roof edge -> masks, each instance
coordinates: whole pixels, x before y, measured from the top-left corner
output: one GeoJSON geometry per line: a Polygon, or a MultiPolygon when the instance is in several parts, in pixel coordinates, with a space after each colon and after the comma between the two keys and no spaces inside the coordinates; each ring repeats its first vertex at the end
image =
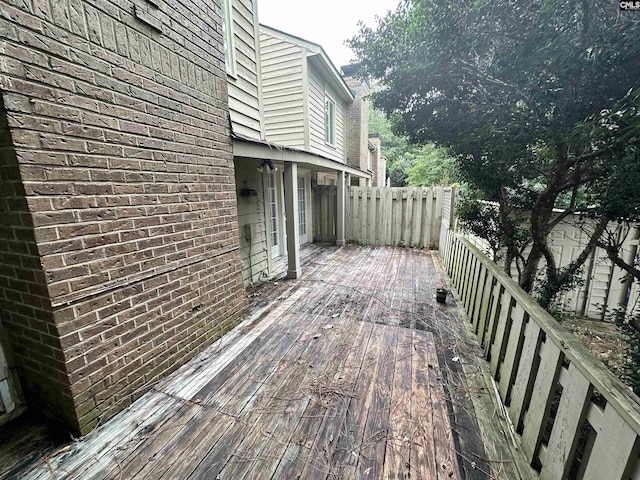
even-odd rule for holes
{"type": "Polygon", "coordinates": [[[261,23],[259,25],[260,29],[272,34],[284,40],[297,45],[307,50],[307,57],[318,57],[326,70],[333,78],[335,86],[338,86],[345,98],[352,102],[355,98],[354,94],[348,86],[345,80],[331,60],[322,46],[318,44],[277,29],[261,23]]]}

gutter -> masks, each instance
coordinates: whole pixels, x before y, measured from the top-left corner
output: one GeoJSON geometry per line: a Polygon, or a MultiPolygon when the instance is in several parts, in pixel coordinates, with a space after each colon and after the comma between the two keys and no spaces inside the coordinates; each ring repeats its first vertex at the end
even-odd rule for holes
{"type": "Polygon", "coordinates": [[[294,163],[312,165],[326,171],[341,171],[359,177],[367,179],[372,179],[372,173],[367,172],[360,169],[321,155],[319,154],[296,148],[245,137],[243,135],[231,133],[234,158],[235,157],[264,160],[293,162],[294,163]]]}

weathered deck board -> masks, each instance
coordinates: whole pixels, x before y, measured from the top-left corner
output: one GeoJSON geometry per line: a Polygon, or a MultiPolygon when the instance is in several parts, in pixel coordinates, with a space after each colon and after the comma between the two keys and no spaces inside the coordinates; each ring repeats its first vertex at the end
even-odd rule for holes
{"type": "Polygon", "coordinates": [[[411,442],[410,449],[410,478],[418,478],[428,480],[435,480],[437,476],[437,471],[435,455],[435,444],[433,413],[430,403],[431,396],[428,370],[428,365],[425,365],[422,353],[423,347],[423,337],[422,333],[414,330],[412,340],[412,383],[411,418],[413,425],[412,434],[408,436],[411,442]]]}
{"type": "Polygon", "coordinates": [[[389,423],[385,453],[385,460],[382,474],[382,478],[410,479],[412,432],[415,423],[412,417],[412,369],[413,345],[412,330],[404,329],[398,332],[397,350],[391,395],[389,423]]]}
{"type": "Polygon", "coordinates": [[[380,478],[384,465],[379,459],[384,457],[389,436],[391,401],[397,349],[398,331],[401,329],[395,328],[384,336],[375,379],[372,383],[371,394],[372,392],[371,402],[368,409],[362,441],[362,445],[358,458],[357,478],[366,478],[375,479],[380,478]]]}
{"type": "Polygon", "coordinates": [[[345,419],[337,441],[337,447],[331,460],[331,468],[338,478],[351,478],[354,474],[363,445],[366,416],[372,400],[373,384],[382,346],[383,332],[379,327],[373,330],[367,353],[362,365],[362,370],[356,385],[356,395],[352,399],[345,413],[345,419]]]}
{"type": "MultiPolygon", "coordinates": [[[[354,389],[362,358],[367,349],[356,348],[353,344],[346,353],[343,364],[338,366],[332,376],[328,370],[325,376],[329,386],[336,392],[341,391],[343,395],[334,395],[330,398],[322,399],[320,395],[312,401],[308,403],[276,467],[273,478],[305,478],[303,473],[306,469],[316,475],[326,475],[330,470],[328,460],[333,440],[336,429],[332,429],[333,433],[328,436],[324,435],[327,428],[327,421],[330,425],[332,420],[342,420],[342,415],[334,413],[341,403],[350,401],[350,395],[355,393],[354,389]]],[[[362,343],[368,344],[371,333],[372,326],[363,322],[359,322],[353,331],[354,337],[362,343]]],[[[260,464],[254,466],[255,473],[259,472],[260,464]]]]}
{"type": "MultiPolygon", "coordinates": [[[[108,424],[70,448],[23,478],[56,478],[253,479],[378,478],[461,479],[486,478],[486,456],[478,426],[473,417],[472,393],[464,383],[464,371],[456,355],[469,348],[457,307],[436,305],[434,289],[447,284],[429,252],[401,248],[348,246],[341,248],[312,245],[304,249],[303,278],[293,281],[279,279],[249,293],[255,318],[245,321],[241,331],[232,332],[233,343],[220,345],[181,369],[108,424]]],[[[502,478],[515,479],[513,471],[506,469],[502,478]]],[[[491,447],[487,452],[505,452],[491,447]]]]}

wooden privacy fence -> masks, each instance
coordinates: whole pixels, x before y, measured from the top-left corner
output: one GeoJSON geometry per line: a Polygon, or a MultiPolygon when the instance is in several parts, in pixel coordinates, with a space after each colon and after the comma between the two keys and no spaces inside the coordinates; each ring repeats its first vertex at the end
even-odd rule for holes
{"type": "Polygon", "coordinates": [[[336,238],[337,187],[333,185],[318,185],[313,188],[313,240],[317,242],[335,242],[336,238]]]}
{"type": "MultiPolygon", "coordinates": [[[[387,245],[438,249],[439,240],[442,218],[444,191],[452,189],[445,187],[348,187],[346,195],[346,240],[369,245],[387,245]]],[[[336,239],[335,227],[336,223],[336,187],[322,185],[314,188],[314,240],[330,242],[336,239]]]]}
{"type": "Polygon", "coordinates": [[[437,249],[442,221],[443,187],[350,187],[347,192],[346,223],[346,232],[347,240],[364,244],[415,247],[437,249]]]}
{"type": "Polygon", "coordinates": [[[449,230],[443,231],[441,255],[474,331],[483,349],[500,396],[513,426],[519,447],[531,466],[540,472],[540,479],[563,480],[571,474],[571,479],[608,480],[637,478],[640,473],[638,462],[640,425],[640,405],[637,398],[597,359],[587,352],[577,339],[563,328],[507,275],[468,241],[449,230]]]}
{"type": "MultiPolygon", "coordinates": [[[[348,187],[346,195],[346,240],[367,245],[386,245],[437,249],[439,244],[443,202],[445,191],[451,191],[450,187],[348,187]]],[[[333,185],[318,185],[314,190],[313,218],[314,222],[313,239],[320,242],[333,242],[336,238],[336,202],[337,188],[333,185]]]]}

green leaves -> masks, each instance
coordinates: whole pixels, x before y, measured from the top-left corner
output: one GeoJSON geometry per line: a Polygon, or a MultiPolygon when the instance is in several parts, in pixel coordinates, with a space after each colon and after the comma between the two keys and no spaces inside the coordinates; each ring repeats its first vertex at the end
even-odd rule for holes
{"type": "MultiPolygon", "coordinates": [[[[496,219],[478,202],[464,205],[468,228],[484,227],[484,235],[493,244],[507,246],[507,261],[514,260],[522,270],[521,286],[531,291],[539,260],[544,259],[551,270],[557,268],[545,240],[554,225],[553,207],[559,206],[624,220],[639,219],[640,199],[635,190],[640,181],[638,94],[627,94],[640,86],[640,23],[634,15],[621,14],[614,4],[593,0],[532,0],[524,3],[510,0],[415,0],[404,3],[374,29],[364,28],[349,42],[369,75],[379,79],[383,87],[372,95],[374,105],[394,120],[394,132],[412,142],[446,149],[456,160],[460,176],[482,199],[497,202],[500,214],[496,219]],[[518,239],[525,228],[531,243],[530,253],[525,258],[518,239]],[[514,226],[512,213],[518,208],[530,210],[530,217],[514,226]]],[[[420,151],[421,156],[406,173],[410,182],[432,181],[443,159],[420,151]]],[[[564,279],[560,270],[548,274],[564,279]]]]}
{"type": "Polygon", "coordinates": [[[386,119],[381,111],[371,108],[369,118],[369,131],[380,133],[382,148],[382,154],[388,159],[387,172],[390,177],[392,186],[417,186],[448,185],[459,180],[454,159],[448,155],[444,149],[437,148],[433,144],[427,145],[411,144],[407,137],[396,136],[393,132],[393,122],[386,119]]]}

